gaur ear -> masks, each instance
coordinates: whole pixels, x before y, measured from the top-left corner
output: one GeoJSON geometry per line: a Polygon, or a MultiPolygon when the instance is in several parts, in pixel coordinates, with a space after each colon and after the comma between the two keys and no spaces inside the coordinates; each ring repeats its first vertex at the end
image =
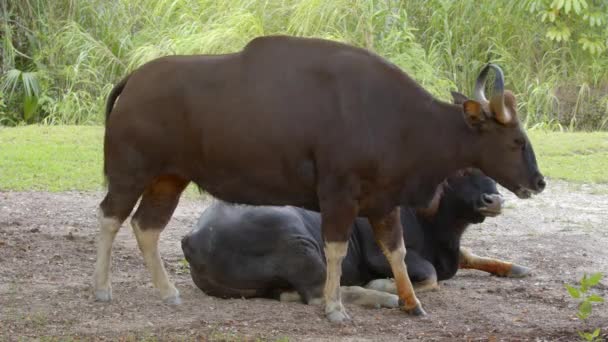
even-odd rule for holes
{"type": "Polygon", "coordinates": [[[469,99],[468,98],[468,97],[463,94],[459,92],[453,91],[451,91],[451,94],[453,98],[453,103],[456,104],[462,104],[469,99]]]}
{"type": "Polygon", "coordinates": [[[486,118],[481,105],[479,102],[472,100],[467,100],[462,103],[464,118],[468,125],[472,127],[478,126],[484,122],[486,118]]]}

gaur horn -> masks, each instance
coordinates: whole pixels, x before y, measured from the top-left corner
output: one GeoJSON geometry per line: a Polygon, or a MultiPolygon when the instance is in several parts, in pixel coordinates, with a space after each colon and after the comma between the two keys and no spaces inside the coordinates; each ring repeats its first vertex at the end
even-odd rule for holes
{"type": "Polygon", "coordinates": [[[494,113],[496,120],[504,124],[505,124],[511,121],[511,115],[504,104],[504,75],[502,69],[497,65],[490,63],[483,68],[478,77],[476,82],[474,94],[475,97],[478,101],[489,102],[490,108],[494,113]],[[484,88],[488,72],[491,67],[494,70],[496,74],[494,85],[494,95],[490,101],[487,100],[484,93],[484,88]]]}

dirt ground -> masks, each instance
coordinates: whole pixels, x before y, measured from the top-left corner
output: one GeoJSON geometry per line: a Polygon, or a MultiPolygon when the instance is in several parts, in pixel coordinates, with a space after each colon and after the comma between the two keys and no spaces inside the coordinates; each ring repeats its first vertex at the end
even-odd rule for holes
{"type": "MultiPolygon", "coordinates": [[[[584,272],[608,271],[608,186],[584,186],[552,181],[543,195],[523,201],[507,193],[507,208],[502,216],[470,228],[462,243],[480,255],[507,259],[533,268],[532,276],[522,279],[504,279],[473,271],[461,271],[452,279],[440,283],[441,291],[418,295],[429,315],[425,318],[412,318],[396,309],[369,309],[346,305],[353,319],[352,323],[335,326],[325,320],[320,307],[262,299],[248,300],[223,300],[207,296],[194,286],[183,264],[180,238],[189,231],[208,200],[183,199],[162,238],[161,251],[169,272],[182,294],[183,304],[178,306],[163,305],[150,281],[129,226],[124,224],[114,245],[113,276],[114,301],[108,304],[94,302],[90,283],[95,258],[96,208],[103,193],[0,192],[0,340],[71,340],[247,340],[316,341],[491,340],[551,340],[572,341],[578,339],[577,330],[601,327],[604,334],[608,333],[608,303],[595,305],[593,314],[586,324],[575,318],[576,302],[569,298],[563,284],[576,282],[584,272]]],[[[608,298],[608,279],[604,279],[597,289],[598,294],[608,298]]]]}

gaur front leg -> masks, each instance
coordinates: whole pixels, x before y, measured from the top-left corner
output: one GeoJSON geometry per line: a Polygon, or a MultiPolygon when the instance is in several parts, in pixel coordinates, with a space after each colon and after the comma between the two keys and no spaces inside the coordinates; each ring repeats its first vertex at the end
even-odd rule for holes
{"type": "Polygon", "coordinates": [[[496,259],[484,257],[480,257],[474,254],[470,250],[461,247],[459,254],[459,268],[464,269],[474,269],[479,270],[503,277],[521,278],[531,274],[531,269],[527,267],[496,259]]]}
{"type": "Polygon", "coordinates": [[[353,224],[358,212],[356,202],[350,199],[335,200],[322,197],[321,204],[322,230],[327,269],[323,294],[325,305],[325,313],[327,318],[332,322],[342,322],[350,319],[343,306],[340,293],[340,282],[342,270],[342,261],[347,253],[348,245],[348,241],[353,224]]]}
{"type": "Polygon", "coordinates": [[[408,313],[415,315],[424,315],[426,314],[415,294],[412,284],[410,280],[405,262],[406,250],[403,237],[403,231],[400,218],[400,209],[397,207],[387,215],[381,218],[369,218],[377,242],[389,262],[395,280],[397,291],[400,301],[401,308],[408,313]]]}

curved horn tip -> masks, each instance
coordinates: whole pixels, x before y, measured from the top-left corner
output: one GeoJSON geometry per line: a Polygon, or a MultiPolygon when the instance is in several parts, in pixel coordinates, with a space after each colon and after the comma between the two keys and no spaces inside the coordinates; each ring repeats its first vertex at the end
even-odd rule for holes
{"type": "Polygon", "coordinates": [[[496,74],[494,85],[494,92],[501,94],[504,92],[504,74],[500,66],[492,62],[488,62],[483,68],[480,73],[476,81],[474,93],[475,99],[487,102],[488,101],[484,93],[484,89],[488,73],[490,68],[494,70],[496,74]]]}
{"type": "Polygon", "coordinates": [[[488,62],[486,66],[489,67],[497,68],[500,69],[500,66],[498,64],[490,62],[488,62]]]}
{"type": "Polygon", "coordinates": [[[481,73],[487,73],[490,68],[491,68],[498,74],[502,77],[504,77],[504,73],[501,67],[497,64],[489,62],[489,63],[486,64],[481,73]]]}

